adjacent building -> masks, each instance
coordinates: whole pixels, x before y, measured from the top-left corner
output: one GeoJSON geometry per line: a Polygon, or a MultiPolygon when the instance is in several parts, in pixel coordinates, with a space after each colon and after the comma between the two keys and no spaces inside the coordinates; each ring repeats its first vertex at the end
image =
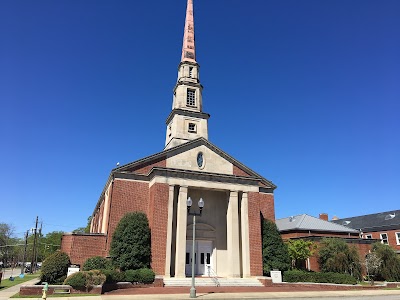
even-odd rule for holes
{"type": "Polygon", "coordinates": [[[348,228],[356,229],[364,239],[378,239],[384,244],[391,246],[399,255],[400,253],[400,210],[394,210],[392,211],[382,212],[378,213],[359,216],[339,219],[335,217],[331,222],[342,225],[348,228]]]}
{"type": "MultiPolygon", "coordinates": [[[[356,247],[360,256],[361,257],[365,257],[371,249],[371,244],[376,241],[372,239],[368,240],[361,238],[358,230],[334,223],[328,221],[328,214],[320,214],[319,218],[314,217],[306,214],[302,214],[275,220],[276,224],[281,234],[283,240],[286,241],[290,239],[302,239],[312,241],[319,244],[322,239],[328,237],[337,238],[341,238],[348,244],[356,247]]],[[[314,271],[319,271],[318,256],[317,252],[305,262],[305,268],[314,271]]]]}
{"type": "Polygon", "coordinates": [[[81,264],[89,257],[99,255],[104,257],[108,256],[113,233],[121,218],[128,212],[141,211],[147,215],[151,229],[152,245],[152,267],[157,275],[167,277],[184,277],[191,273],[191,260],[195,259],[195,271],[197,275],[205,275],[208,268],[212,268],[214,273],[223,277],[247,277],[263,275],[261,217],[275,221],[274,202],[274,184],[238,161],[208,140],[208,120],[211,116],[203,110],[202,86],[200,82],[200,67],[196,59],[194,29],[193,0],[188,0],[181,60],[178,67],[178,79],[173,92],[173,103],[172,110],[166,120],[166,134],[165,147],[162,151],[112,170],[93,212],[90,234],[67,234],[63,236],[61,249],[69,255],[73,264],[81,264]],[[192,219],[187,212],[187,201],[189,197],[194,201],[194,208],[201,197],[205,203],[202,215],[196,219],[196,238],[195,253],[192,253],[192,219]]]}

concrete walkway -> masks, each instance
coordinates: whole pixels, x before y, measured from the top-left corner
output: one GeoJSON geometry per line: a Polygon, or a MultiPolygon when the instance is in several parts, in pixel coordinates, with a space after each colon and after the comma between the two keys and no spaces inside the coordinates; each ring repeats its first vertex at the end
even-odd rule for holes
{"type": "MultiPolygon", "coordinates": [[[[358,290],[336,291],[296,291],[250,292],[239,292],[232,289],[232,293],[227,289],[221,293],[210,291],[212,292],[204,292],[198,289],[197,298],[209,300],[213,299],[218,300],[227,299],[274,299],[299,298],[310,299],[308,298],[320,299],[326,297],[352,297],[394,295],[398,295],[400,300],[400,290],[358,290]]],[[[162,300],[167,299],[171,300],[190,299],[189,294],[189,289],[187,289],[187,293],[167,293],[169,288],[162,288],[161,294],[159,289],[144,288],[146,289],[137,289],[143,293],[125,295],[113,294],[112,293],[99,296],[71,297],[62,297],[63,300],[137,300],[141,299],[148,300],[162,300]],[[154,290],[158,294],[151,294],[154,290]]],[[[9,288],[0,290],[0,300],[7,300],[12,296],[19,292],[20,286],[34,284],[38,282],[38,279],[34,279],[9,288]]],[[[41,300],[41,296],[36,298],[28,298],[33,299],[41,300]]]]}
{"type": "MultiPolygon", "coordinates": [[[[8,299],[12,296],[19,292],[21,286],[24,285],[33,285],[39,282],[39,278],[35,278],[35,279],[30,280],[14,286],[8,288],[4,288],[0,289],[0,300],[4,300],[8,299]]],[[[5,280],[4,278],[3,280],[5,280]]]]}

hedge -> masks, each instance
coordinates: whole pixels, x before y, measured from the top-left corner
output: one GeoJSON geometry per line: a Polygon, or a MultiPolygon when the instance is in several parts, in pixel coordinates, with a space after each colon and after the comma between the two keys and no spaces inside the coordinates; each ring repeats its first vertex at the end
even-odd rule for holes
{"type": "Polygon", "coordinates": [[[126,281],[125,274],[126,273],[115,270],[102,269],[101,271],[106,277],[106,283],[113,283],[126,281]]]}
{"type": "Polygon", "coordinates": [[[88,288],[97,285],[102,285],[106,280],[106,275],[104,275],[101,271],[97,270],[94,270],[90,271],[85,271],[77,272],[67,277],[64,282],[65,285],[69,285],[76,289],[80,290],[84,288],[88,288]]]}
{"type": "Polygon", "coordinates": [[[87,259],[84,263],[83,267],[83,271],[97,270],[106,269],[112,270],[113,269],[112,262],[109,260],[103,257],[97,256],[93,257],[91,257],[87,259]]]}
{"type": "Polygon", "coordinates": [[[356,278],[348,274],[335,273],[331,272],[309,272],[297,270],[292,270],[284,272],[283,279],[286,282],[308,282],[323,283],[346,284],[356,284],[357,282],[356,278]]]}

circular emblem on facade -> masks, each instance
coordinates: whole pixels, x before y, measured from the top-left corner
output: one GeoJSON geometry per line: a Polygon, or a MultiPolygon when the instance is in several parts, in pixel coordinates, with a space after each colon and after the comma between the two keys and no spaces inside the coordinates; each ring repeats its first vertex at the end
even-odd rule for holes
{"type": "Polygon", "coordinates": [[[202,169],[203,168],[205,164],[204,157],[202,152],[199,152],[197,155],[197,164],[200,169],[202,169]]]}

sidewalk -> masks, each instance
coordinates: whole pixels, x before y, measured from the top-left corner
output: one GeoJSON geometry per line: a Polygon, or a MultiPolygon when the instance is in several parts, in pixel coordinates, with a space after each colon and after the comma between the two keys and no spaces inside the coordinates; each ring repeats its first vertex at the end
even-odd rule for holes
{"type": "Polygon", "coordinates": [[[39,278],[35,278],[35,279],[30,280],[22,283],[5,289],[1,289],[0,292],[0,300],[4,300],[8,299],[12,296],[19,292],[20,286],[25,285],[33,285],[39,282],[39,278]]]}
{"type": "MultiPolygon", "coordinates": [[[[197,290],[197,298],[209,300],[213,299],[217,300],[230,299],[278,299],[301,298],[310,299],[308,298],[320,299],[326,297],[343,297],[348,296],[353,297],[387,295],[400,295],[400,290],[356,290],[334,291],[271,291],[261,288],[256,288],[252,291],[248,289],[244,292],[237,288],[233,287],[227,287],[218,290],[207,287],[199,287],[197,290]]],[[[63,297],[62,300],[137,300],[141,299],[148,300],[171,300],[190,299],[189,294],[190,288],[150,288],[136,289],[129,291],[118,290],[118,293],[111,292],[107,294],[98,296],[70,297],[63,297]]],[[[19,286],[33,284],[37,283],[38,279],[34,279],[0,291],[0,300],[7,300],[12,296],[19,292],[19,286]]],[[[28,298],[42,300],[40,296],[36,298],[28,298]]]]}

